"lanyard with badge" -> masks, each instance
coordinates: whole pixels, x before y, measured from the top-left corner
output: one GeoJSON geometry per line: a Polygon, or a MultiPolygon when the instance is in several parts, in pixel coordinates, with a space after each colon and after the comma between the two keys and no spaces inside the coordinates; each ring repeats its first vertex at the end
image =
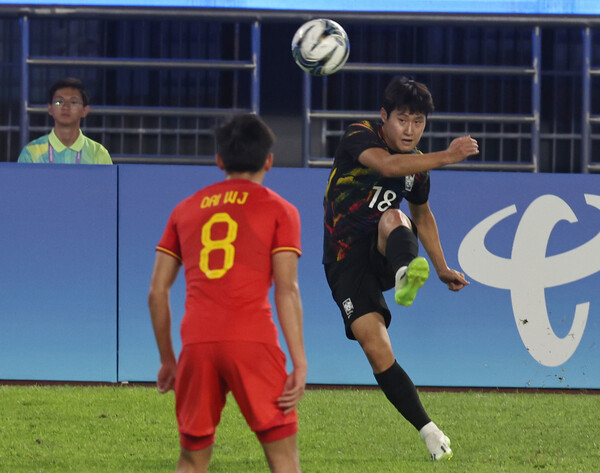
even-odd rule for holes
{"type": "MultiPolygon", "coordinates": [[[[54,164],[54,150],[51,144],[49,142],[48,144],[49,150],[48,148],[49,162],[50,164],[54,164]]],[[[81,162],[81,158],[82,152],[81,150],[77,152],[76,159],[76,164],[80,164],[81,162]]]]}

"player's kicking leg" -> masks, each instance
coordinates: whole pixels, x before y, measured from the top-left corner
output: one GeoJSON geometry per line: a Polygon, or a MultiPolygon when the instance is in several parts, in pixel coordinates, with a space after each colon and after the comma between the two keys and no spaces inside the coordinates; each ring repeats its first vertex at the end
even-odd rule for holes
{"type": "Polygon", "coordinates": [[[398,305],[410,306],[414,300],[418,290],[423,286],[429,275],[429,265],[426,259],[422,257],[416,257],[410,262],[408,266],[399,269],[396,274],[395,293],[395,300],[398,305]]]}
{"type": "Polygon", "coordinates": [[[429,263],[423,258],[418,256],[418,239],[411,220],[402,212],[397,209],[390,209],[383,213],[378,226],[377,248],[380,253],[385,256],[388,262],[395,272],[395,300],[399,305],[410,306],[414,300],[417,292],[428,278],[429,274],[429,263]]]}

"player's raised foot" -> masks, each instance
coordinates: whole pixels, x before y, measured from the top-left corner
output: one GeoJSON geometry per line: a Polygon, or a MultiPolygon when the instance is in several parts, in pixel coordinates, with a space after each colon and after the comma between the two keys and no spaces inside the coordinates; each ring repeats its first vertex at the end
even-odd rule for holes
{"type": "Polygon", "coordinates": [[[450,439],[440,430],[431,433],[425,437],[425,441],[430,454],[431,461],[438,461],[449,460],[453,457],[453,453],[450,447],[450,439]]]}
{"type": "Polygon", "coordinates": [[[408,265],[405,272],[402,274],[401,269],[396,276],[395,293],[395,300],[398,305],[410,306],[414,300],[418,290],[420,289],[428,278],[429,274],[429,265],[426,259],[422,257],[416,257],[408,265]]]}

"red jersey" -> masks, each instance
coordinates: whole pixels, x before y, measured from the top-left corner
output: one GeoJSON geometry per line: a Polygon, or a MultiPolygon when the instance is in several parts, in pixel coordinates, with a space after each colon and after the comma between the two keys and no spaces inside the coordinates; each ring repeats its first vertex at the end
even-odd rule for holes
{"type": "Polygon", "coordinates": [[[282,251],[292,251],[301,254],[299,213],[293,205],[268,188],[244,179],[231,179],[206,187],[177,205],[170,217],[157,249],[179,259],[184,264],[186,283],[185,313],[181,326],[182,344],[234,340],[254,341],[279,346],[277,330],[273,320],[268,295],[272,282],[272,254],[282,251]]]}

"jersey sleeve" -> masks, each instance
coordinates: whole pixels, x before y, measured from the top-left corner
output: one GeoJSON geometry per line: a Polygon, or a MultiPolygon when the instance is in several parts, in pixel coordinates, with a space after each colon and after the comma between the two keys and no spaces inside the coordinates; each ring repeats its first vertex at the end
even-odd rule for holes
{"type": "Polygon", "coordinates": [[[276,228],[271,251],[272,254],[284,251],[291,251],[301,255],[301,227],[299,213],[295,206],[288,202],[282,199],[282,205],[276,223],[276,228]]]}
{"type": "Polygon", "coordinates": [[[181,249],[175,221],[176,217],[175,216],[176,212],[174,211],[169,218],[163,234],[155,250],[162,252],[182,261],[181,249]]]}
{"type": "Polygon", "coordinates": [[[429,171],[425,171],[414,176],[414,184],[412,189],[405,197],[406,200],[411,203],[417,205],[421,205],[427,202],[429,197],[430,187],[430,175],[429,171]]]}

